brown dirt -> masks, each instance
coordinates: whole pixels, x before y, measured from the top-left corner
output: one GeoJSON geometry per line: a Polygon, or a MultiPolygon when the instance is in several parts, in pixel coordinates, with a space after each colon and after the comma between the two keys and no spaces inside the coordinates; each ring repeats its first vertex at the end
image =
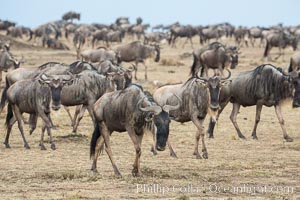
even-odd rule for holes
{"type": "MultiPolygon", "coordinates": [[[[294,138],[294,142],[290,143],[284,142],[281,130],[273,108],[263,108],[261,119],[258,129],[258,142],[250,138],[255,116],[255,107],[241,108],[238,118],[238,122],[247,140],[239,140],[229,117],[232,107],[230,103],[225,109],[220,118],[215,133],[215,139],[205,138],[210,159],[195,159],[193,155],[194,139],[196,128],[192,123],[181,124],[175,122],[171,122],[170,140],[179,158],[175,159],[170,157],[168,150],[153,156],[150,151],[151,139],[150,135],[144,138],[141,161],[142,176],[137,178],[130,175],[135,154],[131,140],[126,133],[113,133],[111,140],[113,153],[123,177],[118,179],[114,176],[111,164],[106,153],[100,156],[98,163],[98,174],[94,174],[90,171],[91,163],[89,156],[89,143],[93,129],[90,117],[86,114],[81,123],[77,135],[71,133],[70,121],[64,109],[52,113],[55,124],[59,125],[58,129],[53,131],[55,138],[57,150],[52,152],[48,143],[46,152],[39,150],[40,124],[34,134],[30,136],[28,127],[25,126],[27,140],[31,146],[31,150],[24,150],[22,140],[16,124],[13,128],[11,139],[11,149],[5,149],[4,145],[0,145],[0,199],[179,199],[184,200],[193,199],[300,199],[300,144],[299,125],[300,111],[287,104],[283,110],[288,133],[294,138]],[[293,192],[270,192],[270,188],[278,186],[293,188],[293,192]],[[254,186],[267,186],[268,192],[259,192],[259,187],[255,194],[250,194],[249,189],[254,186]],[[245,185],[249,192],[241,189],[236,193],[232,190],[227,192],[225,188],[242,187],[245,185]],[[144,183],[148,191],[136,191],[144,183]],[[215,192],[215,186],[220,188],[220,192],[215,192]],[[166,191],[168,187],[172,189],[174,185],[174,191],[166,191]]],[[[150,80],[146,82],[141,80],[142,85],[147,89],[154,90],[153,81],[157,80],[161,83],[172,83],[187,80],[193,57],[188,56],[193,51],[189,44],[182,48],[182,41],[177,44],[177,48],[163,47],[161,57],[167,61],[172,61],[171,66],[166,63],[155,63],[151,58],[147,63],[149,71],[148,76],[150,80]],[[176,65],[177,61],[184,65],[176,65]]],[[[14,47],[13,52],[18,57],[25,56],[26,62],[23,67],[30,67],[37,66],[49,61],[56,61],[68,63],[75,61],[75,50],[67,51],[57,51],[46,49],[25,48],[19,49],[14,47]]],[[[262,61],[263,48],[241,48],[240,64],[233,73],[252,69],[267,61],[262,61]]],[[[289,58],[293,52],[287,48],[284,62],[280,59],[273,64],[287,69],[289,58]]],[[[4,141],[5,134],[4,119],[6,114],[2,112],[0,120],[0,141],[4,141]]],[[[144,68],[139,66],[138,77],[144,78],[144,68]]],[[[195,48],[199,48],[198,39],[194,38],[195,48]]],[[[232,40],[222,40],[228,44],[232,44],[232,40]]],[[[273,58],[275,53],[278,49],[273,49],[273,58]]],[[[206,130],[208,121],[204,124],[206,130]]]]}

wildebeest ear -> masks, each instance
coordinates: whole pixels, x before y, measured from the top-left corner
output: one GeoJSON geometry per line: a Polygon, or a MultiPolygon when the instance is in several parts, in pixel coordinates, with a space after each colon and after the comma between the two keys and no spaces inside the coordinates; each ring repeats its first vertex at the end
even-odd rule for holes
{"type": "Polygon", "coordinates": [[[232,80],[222,80],[221,83],[222,86],[226,86],[230,84],[231,84],[232,80]]]}

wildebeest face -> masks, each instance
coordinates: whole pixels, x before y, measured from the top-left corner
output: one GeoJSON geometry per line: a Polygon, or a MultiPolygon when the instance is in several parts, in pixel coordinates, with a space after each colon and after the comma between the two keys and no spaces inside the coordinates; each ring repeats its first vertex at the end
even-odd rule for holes
{"type": "Polygon", "coordinates": [[[167,112],[163,111],[158,114],[159,115],[154,115],[153,119],[156,129],[156,149],[160,151],[164,151],[166,146],[166,143],[168,139],[169,134],[169,130],[170,120],[169,115],[167,112]]]}
{"type": "Polygon", "coordinates": [[[155,45],[155,48],[154,46],[156,53],[155,62],[159,62],[160,58],[160,49],[159,45],[155,45]]]}
{"type": "Polygon", "coordinates": [[[300,107],[300,79],[299,74],[298,76],[293,78],[294,92],[293,100],[293,104],[292,104],[294,108],[299,107],[300,107]]]}
{"type": "Polygon", "coordinates": [[[213,78],[209,78],[207,82],[207,86],[209,90],[210,98],[210,109],[214,111],[219,109],[219,95],[221,87],[220,80],[220,78],[216,77],[211,77],[213,78]]]}
{"type": "Polygon", "coordinates": [[[238,64],[238,55],[237,54],[233,54],[232,56],[231,54],[231,69],[235,69],[238,64]]]}
{"type": "Polygon", "coordinates": [[[56,75],[49,77],[47,75],[43,74],[40,77],[39,82],[42,84],[47,84],[51,91],[52,105],[53,106],[51,106],[53,110],[59,110],[61,106],[61,92],[62,88],[66,85],[71,85],[73,82],[73,76],[67,75],[56,75]]]}

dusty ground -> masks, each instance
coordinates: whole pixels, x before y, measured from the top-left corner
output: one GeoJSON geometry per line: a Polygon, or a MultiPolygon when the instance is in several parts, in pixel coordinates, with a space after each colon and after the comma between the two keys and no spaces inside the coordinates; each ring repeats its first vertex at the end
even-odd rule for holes
{"type": "MultiPolygon", "coordinates": [[[[14,126],[11,139],[11,149],[5,149],[4,145],[0,145],[0,199],[183,199],[264,199],[295,199],[300,198],[300,137],[299,124],[300,110],[294,109],[288,104],[283,108],[288,133],[294,138],[294,142],[290,143],[284,142],[281,130],[273,108],[263,108],[261,119],[258,129],[259,141],[254,141],[250,138],[255,116],[255,107],[241,108],[238,119],[241,129],[248,139],[244,141],[237,138],[235,130],[229,119],[232,106],[229,104],[222,114],[215,132],[215,139],[206,139],[209,160],[195,159],[193,155],[194,137],[196,129],[192,123],[180,124],[175,122],[171,123],[170,139],[179,158],[175,159],[170,157],[168,151],[160,152],[157,156],[153,156],[150,151],[151,137],[144,137],[141,162],[142,176],[137,178],[133,177],[131,173],[135,152],[131,141],[126,133],[114,133],[111,140],[114,156],[124,178],[115,178],[108,156],[104,154],[99,158],[98,167],[99,173],[95,175],[90,171],[91,163],[89,156],[89,142],[93,130],[90,117],[86,115],[80,125],[77,135],[72,134],[69,119],[63,109],[57,112],[53,112],[54,123],[60,126],[54,132],[57,151],[52,151],[47,143],[47,151],[40,151],[38,145],[40,137],[40,125],[33,136],[26,135],[31,149],[25,151],[17,125],[14,126]],[[256,187],[255,193],[252,187],[256,187]]],[[[141,81],[145,88],[153,89],[152,81],[158,80],[163,83],[183,81],[187,79],[190,67],[192,63],[192,57],[181,57],[185,53],[191,53],[192,49],[189,43],[183,49],[181,40],[175,49],[166,45],[162,48],[161,63],[154,63],[151,59],[147,62],[149,70],[149,82],[141,81]]],[[[26,62],[22,67],[30,67],[37,66],[49,61],[56,61],[68,63],[75,61],[75,50],[67,51],[57,51],[39,48],[27,48],[21,44],[20,48],[12,47],[12,51],[19,57],[24,56],[26,62]]],[[[241,48],[240,64],[233,73],[254,68],[265,62],[261,60],[263,48],[250,48],[241,48]]],[[[4,119],[6,114],[2,112],[0,120],[0,141],[4,141],[5,134],[4,119]]],[[[284,62],[280,59],[275,64],[287,69],[288,61],[292,51],[287,49],[284,62]]],[[[138,74],[139,78],[144,78],[143,67],[140,65],[138,74]]],[[[199,48],[198,39],[194,38],[195,48],[199,48]]],[[[232,44],[231,40],[222,40],[228,44],[232,44]]],[[[274,48],[273,53],[279,51],[274,48]]],[[[26,133],[30,132],[26,126],[26,133]]],[[[207,119],[204,128],[207,128],[207,119]]]]}

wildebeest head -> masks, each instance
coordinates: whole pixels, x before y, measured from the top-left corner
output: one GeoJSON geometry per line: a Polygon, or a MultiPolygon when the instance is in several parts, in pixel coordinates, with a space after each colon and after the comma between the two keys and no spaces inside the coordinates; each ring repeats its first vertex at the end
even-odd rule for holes
{"type": "Polygon", "coordinates": [[[151,104],[148,100],[146,103],[146,97],[144,98],[139,100],[138,105],[140,110],[144,112],[147,112],[147,116],[145,120],[148,122],[152,121],[154,125],[155,146],[156,149],[160,151],[164,151],[165,149],[169,134],[169,125],[171,121],[169,115],[169,111],[178,109],[180,106],[180,102],[178,102],[178,104],[174,106],[168,105],[166,105],[162,107],[153,102],[151,104]],[[146,107],[142,107],[143,102],[144,104],[148,104],[148,106],[146,107]]]}
{"type": "Polygon", "coordinates": [[[55,110],[59,110],[59,109],[61,105],[61,97],[60,99],[62,89],[65,85],[69,85],[73,84],[74,78],[74,76],[70,73],[67,75],[55,75],[49,76],[44,73],[40,75],[38,80],[41,85],[47,85],[49,88],[51,92],[52,104],[52,109],[55,110]]]}
{"type": "Polygon", "coordinates": [[[291,78],[288,79],[290,82],[291,80],[294,87],[293,104],[292,102],[293,108],[300,107],[300,76],[299,72],[294,72],[296,71],[292,72],[291,71],[290,76],[291,78]]]}
{"type": "Polygon", "coordinates": [[[231,65],[230,67],[231,69],[235,69],[238,64],[238,54],[241,52],[238,52],[238,48],[235,46],[230,46],[232,47],[228,47],[226,50],[227,55],[230,56],[231,61],[231,65]]]}
{"type": "Polygon", "coordinates": [[[217,76],[207,78],[205,77],[200,77],[197,75],[196,74],[197,80],[197,81],[201,83],[203,85],[208,89],[209,103],[208,101],[209,107],[209,112],[213,119],[215,120],[217,113],[220,108],[219,102],[219,98],[220,92],[222,87],[232,82],[230,81],[232,80],[227,80],[230,78],[231,74],[231,72],[227,69],[226,69],[228,72],[228,76],[224,78],[217,76]]]}
{"type": "Polygon", "coordinates": [[[154,49],[156,53],[155,62],[159,62],[160,58],[160,46],[157,44],[155,44],[154,47],[154,49]]]}
{"type": "Polygon", "coordinates": [[[296,51],[297,50],[298,40],[296,37],[292,37],[291,39],[290,37],[290,43],[294,51],[296,51]]]}

